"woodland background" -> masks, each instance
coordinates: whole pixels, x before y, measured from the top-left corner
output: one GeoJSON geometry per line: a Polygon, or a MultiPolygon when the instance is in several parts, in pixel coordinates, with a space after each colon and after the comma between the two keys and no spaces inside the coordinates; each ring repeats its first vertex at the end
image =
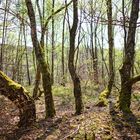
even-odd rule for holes
{"type": "Polygon", "coordinates": [[[64,139],[103,140],[110,139],[135,140],[140,139],[140,115],[139,111],[140,99],[140,90],[139,85],[140,75],[140,53],[139,28],[140,24],[139,13],[139,0],[74,0],[70,1],[66,0],[5,0],[1,0],[0,3],[0,110],[1,117],[0,124],[0,139],[4,140],[7,139],[32,139],[43,140],[64,139]]]}

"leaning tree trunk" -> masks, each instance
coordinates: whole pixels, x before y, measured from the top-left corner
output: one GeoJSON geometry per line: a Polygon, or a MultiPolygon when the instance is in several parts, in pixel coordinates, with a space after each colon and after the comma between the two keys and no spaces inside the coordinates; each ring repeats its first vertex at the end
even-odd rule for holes
{"type": "Polygon", "coordinates": [[[120,109],[124,112],[130,112],[131,97],[132,83],[129,81],[133,81],[131,77],[132,68],[134,63],[135,46],[135,36],[137,23],[139,10],[139,2],[140,0],[133,0],[132,3],[131,16],[130,14],[129,28],[127,40],[125,48],[124,60],[121,70],[120,68],[121,84],[121,89],[119,99],[119,105],[120,109]]]}
{"type": "MultiPolygon", "coordinates": [[[[46,114],[46,118],[53,117],[55,116],[55,111],[53,98],[52,93],[52,88],[51,75],[49,70],[49,66],[45,58],[44,47],[40,45],[45,45],[41,42],[40,44],[37,37],[37,33],[36,24],[35,14],[31,0],[25,0],[27,9],[28,9],[28,14],[30,22],[31,31],[31,35],[33,46],[35,50],[35,52],[36,58],[40,66],[40,70],[42,75],[42,80],[44,93],[45,99],[45,106],[46,114]]],[[[42,33],[41,36],[41,41],[45,40],[44,39],[44,33],[42,33]]]]}
{"type": "Polygon", "coordinates": [[[76,33],[78,22],[78,7],[77,9],[78,0],[73,0],[73,13],[74,11],[73,16],[74,14],[73,19],[74,19],[73,21],[73,25],[71,29],[70,30],[70,45],[69,56],[69,60],[68,64],[70,75],[71,75],[74,87],[74,91],[75,103],[75,107],[76,111],[75,115],[76,113],[77,115],[82,113],[83,109],[82,95],[81,88],[80,80],[76,72],[76,70],[74,65],[74,61],[75,45],[75,41],[76,33]]]}
{"type": "Polygon", "coordinates": [[[18,107],[20,114],[20,120],[18,124],[19,127],[27,127],[31,125],[35,122],[36,118],[36,112],[35,105],[33,100],[28,94],[29,92],[23,87],[19,84],[18,84],[13,81],[1,71],[0,72],[0,94],[6,97],[10,100],[18,107]]]}

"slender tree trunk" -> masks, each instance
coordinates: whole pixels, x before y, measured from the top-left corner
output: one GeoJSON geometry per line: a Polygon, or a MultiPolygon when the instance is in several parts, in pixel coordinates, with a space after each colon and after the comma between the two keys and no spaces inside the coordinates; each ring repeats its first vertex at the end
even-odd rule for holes
{"type": "Polygon", "coordinates": [[[98,23],[95,23],[95,28],[93,28],[94,26],[93,22],[94,18],[94,13],[93,4],[94,6],[93,0],[91,0],[91,4],[90,2],[91,8],[91,14],[90,29],[90,33],[91,31],[90,38],[91,52],[93,67],[93,77],[95,84],[98,84],[98,64],[97,49],[97,33],[98,23]],[[95,44],[92,43],[94,42],[95,44]],[[94,40],[93,39],[94,37],[94,40]]]}
{"type": "MultiPolygon", "coordinates": [[[[95,49],[94,53],[95,53],[93,61],[93,66],[94,74],[94,78],[95,84],[98,84],[99,80],[98,82],[98,56],[97,43],[97,31],[98,25],[96,25],[94,32],[94,38],[95,42],[94,40],[95,44],[95,49]]],[[[98,23],[97,22],[97,24],[98,24],[98,23]]]]}
{"type": "Polygon", "coordinates": [[[5,41],[5,31],[6,19],[7,11],[6,13],[7,9],[6,11],[8,4],[8,0],[6,0],[5,8],[4,13],[4,19],[3,24],[2,37],[2,43],[0,49],[0,70],[3,70],[3,56],[5,41]]]}
{"type": "Polygon", "coordinates": [[[74,88],[75,105],[76,113],[74,113],[78,115],[82,113],[83,109],[82,95],[81,88],[80,80],[76,72],[76,70],[74,64],[74,60],[75,48],[75,44],[76,32],[78,24],[78,0],[73,0],[73,24],[71,29],[70,30],[70,43],[69,58],[68,66],[71,77],[73,82],[74,88]]]}
{"type": "Polygon", "coordinates": [[[23,27],[24,40],[25,44],[25,48],[26,62],[27,73],[28,83],[29,87],[31,84],[31,80],[30,75],[29,66],[28,53],[27,43],[26,39],[26,35],[25,24],[23,23],[24,24],[23,27]]]}
{"type": "MultiPolygon", "coordinates": [[[[51,43],[52,47],[52,60],[51,71],[52,81],[52,85],[54,82],[54,53],[55,49],[54,42],[54,17],[52,17],[52,43],[51,41],[52,45],[51,43]]],[[[52,16],[54,12],[54,8],[55,0],[52,0],[52,16]]]]}
{"type": "Polygon", "coordinates": [[[18,75],[17,74],[19,70],[19,64],[20,50],[19,48],[20,42],[22,31],[22,26],[20,22],[20,27],[18,35],[18,40],[16,48],[16,56],[15,61],[13,67],[12,76],[12,80],[17,80],[18,75]]]}
{"type": "MultiPolygon", "coordinates": [[[[33,98],[36,99],[38,98],[39,86],[41,79],[41,75],[40,66],[41,65],[37,64],[36,73],[34,85],[33,92],[33,98]]],[[[43,22],[44,20],[41,13],[41,9],[39,4],[39,0],[36,0],[37,8],[39,14],[40,22],[41,30],[43,30],[43,22]]],[[[41,47],[45,47],[43,46],[44,44],[41,45],[40,43],[41,47]]],[[[43,13],[44,11],[44,4],[43,6],[43,13]]],[[[40,41],[43,42],[45,41],[40,41]]]]}
{"type": "Polygon", "coordinates": [[[132,76],[131,77],[132,68],[134,64],[135,45],[135,36],[137,23],[139,10],[139,0],[132,0],[132,5],[130,17],[129,26],[128,34],[125,48],[125,52],[123,64],[121,70],[120,68],[121,84],[121,89],[119,99],[119,105],[120,109],[124,112],[130,112],[131,96],[132,84],[128,81],[130,80],[132,76]]]}
{"type": "Polygon", "coordinates": [[[109,52],[109,79],[108,84],[106,88],[103,92],[100,93],[99,98],[99,102],[98,104],[99,106],[103,106],[107,105],[108,102],[107,99],[110,95],[113,85],[114,81],[114,62],[113,58],[114,52],[113,54],[114,46],[113,32],[112,21],[112,0],[107,0],[107,9],[108,25],[108,36],[109,52]]]}
{"type": "MultiPolygon", "coordinates": [[[[94,61],[95,55],[94,51],[94,47],[93,40],[94,35],[93,31],[94,33],[93,26],[93,18],[94,14],[93,11],[94,13],[93,8],[93,0],[91,0],[91,4],[90,2],[91,7],[91,11],[90,24],[90,41],[91,53],[92,61],[93,65],[92,63],[93,70],[93,74],[95,72],[94,69],[94,63],[95,65],[94,61]]],[[[95,80],[95,76],[94,78],[93,76],[94,80],[95,80]]],[[[92,75],[94,76],[94,74],[92,75]]],[[[95,82],[96,81],[94,81],[94,82],[95,82]]]]}
{"type": "Polygon", "coordinates": [[[41,78],[40,67],[38,63],[37,67],[36,72],[35,82],[33,92],[33,98],[36,99],[37,99],[38,96],[39,86],[41,78]]]}
{"type": "MultiPolygon", "coordinates": [[[[31,35],[33,46],[35,50],[35,52],[36,58],[40,66],[40,68],[42,75],[43,88],[44,92],[45,100],[46,118],[50,117],[54,117],[55,113],[54,103],[52,93],[52,86],[51,77],[48,64],[45,59],[44,47],[43,49],[42,47],[39,43],[37,37],[36,22],[35,18],[35,14],[31,0],[25,0],[28,11],[28,15],[30,20],[31,28],[31,35]]],[[[41,40],[44,40],[44,33],[42,36],[43,39],[41,40]]]]}
{"type": "Polygon", "coordinates": [[[102,64],[102,80],[105,86],[105,78],[104,65],[104,42],[103,29],[103,25],[101,25],[101,50],[102,64]]]}
{"type": "Polygon", "coordinates": [[[62,38],[62,57],[61,55],[62,59],[62,82],[61,83],[64,87],[65,85],[65,67],[64,54],[64,49],[65,39],[64,41],[65,35],[65,22],[66,18],[65,20],[66,16],[66,10],[68,9],[65,9],[65,14],[63,20],[63,25],[62,38]]]}
{"type": "Polygon", "coordinates": [[[113,59],[114,53],[113,54],[114,48],[114,37],[113,39],[114,35],[113,35],[114,33],[112,23],[112,0],[108,0],[107,3],[107,7],[108,7],[107,11],[108,21],[108,37],[109,51],[109,75],[108,88],[108,92],[109,90],[107,97],[110,95],[113,85],[114,81],[114,57],[113,59]]]}
{"type": "Polygon", "coordinates": [[[16,67],[18,68],[16,68],[17,74],[17,82],[21,84],[22,83],[22,79],[23,75],[22,76],[23,72],[22,74],[23,70],[22,72],[22,66],[23,56],[24,52],[22,52],[26,50],[23,50],[22,46],[23,34],[23,24],[22,20],[20,24],[21,28],[20,26],[21,30],[19,39],[18,48],[19,46],[19,50],[18,54],[19,52],[18,62],[16,67]]]}
{"type": "MultiPolygon", "coordinates": [[[[124,37],[124,52],[125,52],[126,47],[126,43],[127,39],[126,41],[127,37],[127,32],[126,27],[126,23],[125,10],[125,0],[122,0],[122,11],[123,19],[123,23],[124,37]]],[[[126,54],[122,54],[124,55],[126,54]]]]}

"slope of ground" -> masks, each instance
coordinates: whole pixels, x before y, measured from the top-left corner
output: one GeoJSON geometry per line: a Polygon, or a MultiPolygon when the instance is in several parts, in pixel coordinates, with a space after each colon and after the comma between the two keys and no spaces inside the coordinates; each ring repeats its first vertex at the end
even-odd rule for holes
{"type": "Polygon", "coordinates": [[[16,126],[19,120],[18,113],[19,113],[17,109],[11,102],[3,97],[0,98],[0,140],[71,140],[69,139],[78,140],[118,140],[140,140],[140,112],[138,111],[139,107],[139,101],[138,90],[135,90],[135,95],[133,99],[132,105],[132,109],[134,114],[130,114],[128,115],[118,111],[114,110],[114,102],[113,104],[112,99],[107,107],[100,108],[95,105],[97,100],[98,92],[92,89],[84,94],[85,110],[83,114],[78,116],[74,116],[74,105],[73,107],[74,102],[72,93],[71,88],[53,87],[55,104],[57,112],[57,116],[53,119],[44,120],[45,114],[43,97],[39,100],[36,101],[37,115],[37,122],[33,127],[26,129],[23,128],[19,130],[16,126]]]}

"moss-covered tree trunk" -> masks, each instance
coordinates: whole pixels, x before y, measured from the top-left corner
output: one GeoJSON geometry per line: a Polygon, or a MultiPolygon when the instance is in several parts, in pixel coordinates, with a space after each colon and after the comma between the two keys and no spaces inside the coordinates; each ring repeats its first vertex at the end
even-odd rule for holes
{"type": "Polygon", "coordinates": [[[19,84],[18,84],[13,81],[7,76],[2,72],[0,70],[0,94],[6,97],[10,100],[18,107],[20,114],[20,120],[18,124],[19,127],[27,127],[31,125],[35,122],[36,118],[36,112],[34,100],[28,95],[28,91],[23,87],[19,84]]]}
{"type": "Polygon", "coordinates": [[[112,20],[112,0],[107,0],[106,2],[107,6],[107,10],[108,24],[108,36],[109,52],[109,77],[108,84],[106,88],[103,92],[101,92],[99,96],[99,100],[98,105],[101,106],[106,106],[108,102],[107,98],[108,98],[111,92],[113,86],[114,80],[114,65],[113,54],[114,42],[113,35],[114,37],[113,33],[112,20]]]}
{"type": "Polygon", "coordinates": [[[135,46],[135,37],[137,22],[139,10],[139,0],[132,0],[132,5],[130,18],[129,25],[129,29],[128,33],[127,40],[125,48],[124,60],[121,70],[120,68],[121,82],[121,89],[119,99],[119,106],[122,111],[126,112],[130,112],[131,96],[132,83],[130,82],[132,69],[134,62],[135,46]]]}
{"type": "MultiPolygon", "coordinates": [[[[44,47],[40,45],[44,45],[43,43],[39,43],[37,36],[36,23],[35,14],[31,0],[25,0],[28,11],[28,15],[30,20],[31,28],[31,35],[33,46],[35,50],[35,52],[36,58],[40,66],[40,70],[42,75],[42,80],[44,93],[45,99],[46,118],[50,117],[54,117],[55,113],[54,103],[52,93],[52,86],[50,73],[49,68],[49,66],[46,60],[45,59],[45,53],[43,47],[44,49],[44,47]]],[[[41,41],[45,40],[43,39],[44,37],[44,33],[42,33],[41,36],[41,41]]],[[[45,29],[42,31],[43,32],[45,29]]]]}
{"type": "Polygon", "coordinates": [[[70,45],[69,56],[69,60],[68,64],[70,75],[71,75],[74,87],[74,93],[75,101],[75,105],[76,113],[74,114],[78,114],[77,115],[82,113],[83,109],[82,95],[81,88],[80,80],[76,72],[75,66],[74,65],[74,61],[75,47],[75,43],[76,33],[78,22],[78,0],[73,0],[73,24],[71,29],[70,30],[70,45]]]}

